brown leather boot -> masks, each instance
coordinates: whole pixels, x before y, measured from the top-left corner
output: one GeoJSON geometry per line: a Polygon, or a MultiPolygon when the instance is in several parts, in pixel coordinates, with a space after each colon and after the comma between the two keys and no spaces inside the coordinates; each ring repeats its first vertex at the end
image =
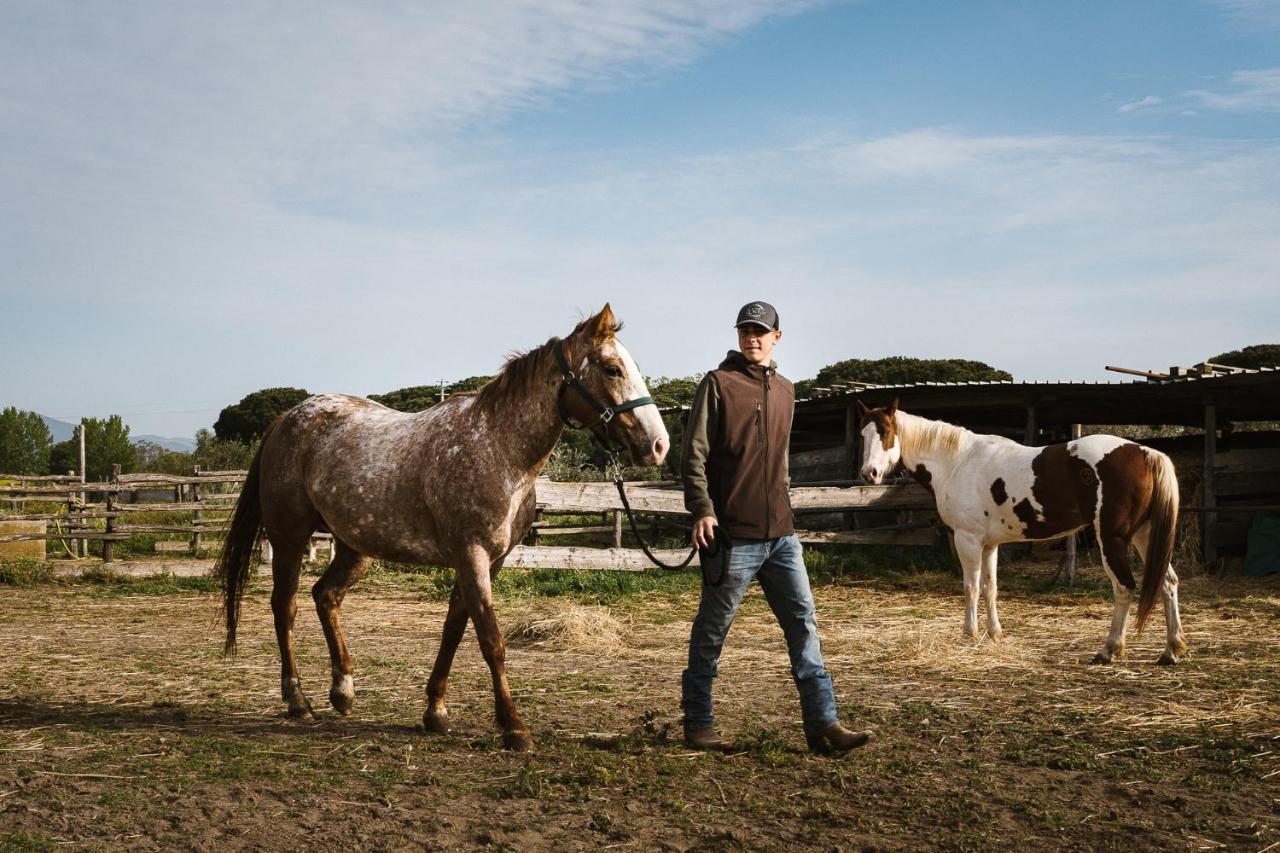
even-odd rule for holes
{"type": "Polygon", "coordinates": [[[686,730],[684,736],[684,744],[691,749],[705,751],[725,751],[729,746],[712,727],[693,730],[686,730]]]}
{"type": "Polygon", "coordinates": [[[806,738],[810,750],[815,753],[826,755],[846,752],[864,745],[870,740],[871,734],[868,730],[855,732],[845,728],[840,722],[833,723],[816,735],[810,735],[806,738]]]}

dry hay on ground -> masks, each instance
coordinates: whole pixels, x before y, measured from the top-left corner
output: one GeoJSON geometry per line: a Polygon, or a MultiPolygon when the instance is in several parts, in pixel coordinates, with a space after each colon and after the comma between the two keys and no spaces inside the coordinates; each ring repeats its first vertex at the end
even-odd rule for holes
{"type": "Polygon", "coordinates": [[[679,679],[696,596],[625,599],[606,607],[563,599],[498,601],[498,616],[513,641],[508,650],[509,680],[540,747],[531,757],[502,752],[489,726],[493,706],[489,677],[470,631],[459,652],[448,696],[455,734],[430,738],[416,730],[446,605],[386,581],[355,588],[342,612],[357,670],[355,714],[341,719],[327,708],[328,658],[313,612],[301,609],[297,636],[302,672],[319,718],[298,724],[282,717],[274,639],[262,584],[246,602],[239,657],[224,663],[213,595],[128,596],[89,586],[0,589],[0,732],[0,840],[202,849],[227,846],[334,849],[353,846],[561,848],[876,847],[1265,847],[1280,839],[1275,784],[1280,778],[1280,584],[1199,578],[1182,585],[1190,656],[1173,670],[1153,665],[1164,643],[1159,613],[1114,667],[1087,665],[1105,635],[1112,607],[1099,592],[1003,592],[1004,642],[962,639],[959,580],[933,575],[894,584],[874,580],[816,587],[820,625],[842,712],[851,722],[876,728],[877,741],[840,761],[805,754],[782,638],[758,591],[750,594],[728,640],[717,685],[718,721],[739,747],[731,756],[690,754],[678,742],[679,679]]]}
{"type": "Polygon", "coordinates": [[[597,605],[582,605],[560,599],[532,603],[523,602],[501,615],[504,636],[508,643],[537,643],[546,647],[566,650],[589,649],[601,653],[612,652],[624,648],[627,626],[613,615],[609,607],[597,605]]]}

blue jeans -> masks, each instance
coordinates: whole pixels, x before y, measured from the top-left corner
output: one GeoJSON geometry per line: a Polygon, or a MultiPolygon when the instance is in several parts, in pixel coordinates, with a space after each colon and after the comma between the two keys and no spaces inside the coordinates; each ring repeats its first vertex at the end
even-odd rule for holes
{"type": "Polygon", "coordinates": [[[730,562],[720,587],[703,586],[700,606],[691,631],[688,666],[682,675],[682,703],[684,728],[689,731],[713,727],[712,681],[718,674],[717,662],[735,614],[752,579],[758,577],[767,601],[785,634],[792,674],[799,692],[804,730],[812,736],[838,720],[831,679],[824,667],[816,623],[815,608],[800,543],[795,535],[770,540],[734,540],[730,562]]]}

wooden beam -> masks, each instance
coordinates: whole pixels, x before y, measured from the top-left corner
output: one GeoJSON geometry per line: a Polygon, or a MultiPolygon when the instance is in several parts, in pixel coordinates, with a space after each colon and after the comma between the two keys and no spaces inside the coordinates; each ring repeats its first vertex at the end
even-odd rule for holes
{"type": "Polygon", "coordinates": [[[859,440],[860,436],[858,428],[859,418],[855,402],[851,400],[845,408],[844,453],[845,468],[844,475],[855,479],[858,475],[858,465],[860,457],[859,440]]]}
{"type": "Polygon", "coordinates": [[[1208,510],[1201,520],[1202,560],[1207,567],[1217,560],[1217,550],[1214,531],[1218,516],[1211,510],[1216,504],[1216,492],[1214,486],[1217,424],[1216,419],[1216,407],[1212,398],[1206,398],[1204,406],[1204,453],[1202,479],[1202,505],[1208,510]]]}
{"type": "MultiPolygon", "coordinates": [[[[637,549],[598,548],[569,546],[521,546],[514,547],[504,562],[504,567],[530,569],[536,568],[586,570],[643,571],[653,566],[643,552],[637,549]]],[[[678,563],[688,555],[688,549],[670,550],[654,550],[656,556],[668,563],[678,563]]],[[[691,565],[696,566],[698,562],[696,555],[691,565]]]]}
{"type": "MultiPolygon", "coordinates": [[[[896,485],[832,487],[799,486],[791,489],[791,503],[795,511],[839,511],[865,509],[931,509],[936,506],[933,496],[918,484],[894,484],[896,485]]],[[[563,483],[539,479],[536,488],[537,506],[545,511],[575,513],[610,512],[623,507],[612,483],[604,482],[563,483]]],[[[688,516],[683,504],[683,492],[675,489],[660,489],[633,483],[626,486],[629,501],[636,512],[688,516]]]]}
{"type": "MultiPolygon", "coordinates": [[[[1066,537],[1065,550],[1058,572],[1065,575],[1068,586],[1073,587],[1077,557],[1077,534],[1072,533],[1066,537]]],[[[1082,424],[1072,424],[1070,428],[1070,440],[1080,439],[1082,432],[1082,424]]]]}

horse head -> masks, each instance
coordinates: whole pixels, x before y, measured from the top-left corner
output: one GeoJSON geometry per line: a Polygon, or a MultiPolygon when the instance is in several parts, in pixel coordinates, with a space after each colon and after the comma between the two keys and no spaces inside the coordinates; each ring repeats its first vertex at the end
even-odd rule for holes
{"type": "Polygon", "coordinates": [[[860,400],[856,400],[860,415],[862,453],[860,474],[870,484],[880,484],[887,475],[897,467],[901,460],[901,445],[895,417],[898,409],[898,401],[896,397],[888,407],[869,408],[860,400]]]}
{"type": "Polygon", "coordinates": [[[565,381],[561,391],[562,416],[584,425],[603,443],[624,447],[638,465],[660,465],[670,446],[669,436],[656,405],[650,398],[644,379],[633,358],[617,336],[622,326],[607,303],[600,312],[584,321],[563,342],[565,381]]]}

